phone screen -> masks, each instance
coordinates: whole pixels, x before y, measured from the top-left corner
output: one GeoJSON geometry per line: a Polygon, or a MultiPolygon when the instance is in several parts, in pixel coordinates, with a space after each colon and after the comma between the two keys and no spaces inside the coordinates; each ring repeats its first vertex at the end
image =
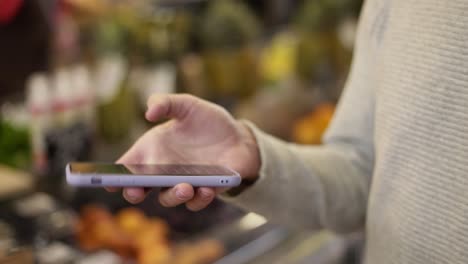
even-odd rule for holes
{"type": "Polygon", "coordinates": [[[116,164],[94,163],[70,163],[70,169],[71,173],[82,174],[88,174],[92,173],[97,174],[117,174],[126,175],[130,174],[143,175],[178,175],[189,176],[212,175],[233,175],[233,172],[228,169],[221,166],[213,165],[192,165],[170,164],[116,164]]]}

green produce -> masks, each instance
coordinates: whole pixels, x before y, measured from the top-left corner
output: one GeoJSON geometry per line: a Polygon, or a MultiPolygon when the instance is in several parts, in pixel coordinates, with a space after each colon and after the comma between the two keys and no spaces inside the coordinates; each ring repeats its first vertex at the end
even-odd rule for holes
{"type": "Polygon", "coordinates": [[[340,91],[339,90],[347,73],[351,59],[351,52],[345,48],[339,39],[337,31],[344,19],[356,16],[361,4],[362,0],[307,0],[304,4],[296,19],[295,28],[299,38],[297,50],[296,71],[300,80],[308,84],[313,83],[322,88],[322,93],[328,100],[335,100],[340,91]]]}
{"type": "Polygon", "coordinates": [[[360,0],[307,0],[303,5],[296,19],[296,23],[300,29],[300,30],[312,32],[328,31],[336,29],[343,17],[351,15],[356,16],[359,11],[362,1],[360,0]]]}
{"type": "Polygon", "coordinates": [[[129,62],[131,63],[132,45],[135,41],[132,33],[134,29],[138,27],[138,19],[132,9],[119,8],[117,7],[109,12],[109,14],[100,18],[94,30],[95,51],[98,63],[111,59],[112,63],[106,64],[98,64],[97,70],[98,70],[97,78],[102,80],[98,83],[96,88],[99,99],[97,109],[97,126],[100,136],[107,141],[114,142],[125,138],[129,133],[135,118],[135,99],[134,92],[128,84],[129,62]],[[100,96],[103,92],[106,96],[100,96]]]}
{"type": "Polygon", "coordinates": [[[225,97],[246,97],[253,94],[258,83],[257,64],[257,59],[254,49],[249,47],[245,47],[238,50],[211,50],[204,53],[205,68],[207,81],[211,90],[211,94],[214,99],[225,97]]]}
{"type": "Polygon", "coordinates": [[[3,164],[18,168],[22,168],[24,169],[30,167],[31,157],[31,152],[30,139],[29,134],[27,128],[21,128],[15,127],[6,122],[0,120],[0,163],[3,164]]]}
{"type": "Polygon", "coordinates": [[[256,18],[246,5],[239,1],[229,0],[218,0],[212,2],[202,22],[201,31],[201,41],[204,47],[208,49],[231,48],[238,48],[249,44],[257,38],[259,33],[259,26],[256,18]]]}
{"type": "Polygon", "coordinates": [[[96,25],[94,29],[94,47],[95,51],[98,56],[102,56],[108,54],[116,53],[125,54],[128,52],[127,41],[128,43],[129,33],[123,25],[117,18],[113,18],[110,16],[101,19],[96,25]]]}
{"type": "Polygon", "coordinates": [[[128,83],[125,79],[121,84],[117,93],[111,101],[101,103],[98,107],[98,128],[102,137],[107,141],[111,142],[120,140],[128,135],[134,122],[136,114],[136,100],[134,92],[127,84],[128,83]]]}
{"type": "Polygon", "coordinates": [[[174,59],[188,49],[192,18],[187,12],[160,11],[151,16],[140,17],[130,29],[131,38],[130,42],[132,54],[141,64],[152,65],[161,61],[166,61],[174,59]]]}
{"type": "Polygon", "coordinates": [[[256,51],[253,47],[253,43],[259,35],[259,25],[253,13],[240,1],[220,0],[211,2],[201,24],[201,42],[203,50],[205,69],[207,82],[210,89],[210,93],[213,99],[219,99],[225,97],[243,97],[251,95],[254,91],[257,85],[258,80],[256,51]]]}

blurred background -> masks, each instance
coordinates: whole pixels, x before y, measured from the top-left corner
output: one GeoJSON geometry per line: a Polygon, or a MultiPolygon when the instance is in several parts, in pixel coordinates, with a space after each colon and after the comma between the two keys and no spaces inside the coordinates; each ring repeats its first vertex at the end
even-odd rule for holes
{"type": "Polygon", "coordinates": [[[359,263],[363,239],[360,233],[342,237],[324,231],[292,230],[270,224],[262,216],[216,201],[202,212],[192,213],[183,206],[171,209],[162,208],[155,201],[156,190],[142,205],[132,206],[124,201],[119,194],[111,194],[99,189],[76,189],[66,185],[64,179],[64,165],[70,161],[91,161],[113,162],[145,131],[155,125],[144,121],[146,99],[153,93],[189,93],[222,105],[238,118],[249,119],[262,129],[285,140],[305,144],[320,144],[322,135],[332,116],[346,78],[351,60],[357,20],[362,2],[358,0],[113,0],[0,0],[0,263],[135,263],[139,264],[186,263],[359,263]]]}

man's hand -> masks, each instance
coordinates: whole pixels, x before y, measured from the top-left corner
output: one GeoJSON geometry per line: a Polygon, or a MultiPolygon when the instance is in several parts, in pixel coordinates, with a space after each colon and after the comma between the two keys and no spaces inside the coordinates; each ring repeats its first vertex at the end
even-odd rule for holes
{"type": "MultiPolygon", "coordinates": [[[[116,163],[125,163],[142,164],[149,163],[216,164],[230,167],[240,173],[242,178],[253,180],[257,176],[260,165],[260,160],[256,142],[249,128],[237,121],[222,107],[187,94],[170,94],[166,95],[153,95],[148,99],[146,117],[150,121],[154,122],[164,119],[171,119],[163,124],[154,127],[137,140],[134,144],[116,163]]],[[[172,207],[186,202],[187,208],[194,211],[202,210],[214,199],[215,195],[225,190],[221,188],[201,187],[194,189],[191,185],[183,183],[160,192],[159,201],[163,206],[172,207]]],[[[131,203],[141,202],[145,197],[148,190],[141,188],[124,188],[123,195],[131,203]]],[[[117,191],[117,188],[106,188],[110,191],[117,191]]]]}

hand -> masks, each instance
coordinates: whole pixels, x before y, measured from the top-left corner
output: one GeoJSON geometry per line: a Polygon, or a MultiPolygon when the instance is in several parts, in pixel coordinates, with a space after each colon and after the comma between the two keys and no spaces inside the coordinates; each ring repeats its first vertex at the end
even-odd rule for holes
{"type": "MultiPolygon", "coordinates": [[[[257,144],[249,128],[237,121],[222,107],[187,94],[171,94],[167,95],[153,95],[148,99],[146,117],[149,121],[155,122],[165,118],[171,119],[160,125],[154,127],[137,140],[134,144],[116,163],[126,163],[141,164],[150,163],[215,164],[227,166],[239,172],[242,178],[254,180],[260,167],[260,161],[257,144]]],[[[186,202],[187,209],[195,211],[205,208],[214,198],[216,194],[226,190],[225,188],[200,187],[195,189],[189,184],[182,183],[174,187],[160,191],[159,200],[163,206],[172,207],[186,202]]],[[[142,201],[149,190],[141,188],[128,187],[123,190],[124,197],[131,203],[138,203],[142,201]]],[[[110,191],[117,191],[117,188],[106,188],[110,191]]]]}

